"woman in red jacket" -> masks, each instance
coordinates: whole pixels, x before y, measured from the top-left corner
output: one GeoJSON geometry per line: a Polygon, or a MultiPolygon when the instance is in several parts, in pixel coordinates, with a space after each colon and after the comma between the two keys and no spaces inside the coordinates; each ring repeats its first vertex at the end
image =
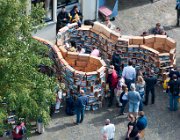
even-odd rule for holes
{"type": "Polygon", "coordinates": [[[110,94],[108,107],[111,107],[113,103],[114,93],[114,89],[116,88],[118,81],[118,76],[115,70],[113,65],[111,65],[108,71],[107,83],[109,84],[110,94]]]}

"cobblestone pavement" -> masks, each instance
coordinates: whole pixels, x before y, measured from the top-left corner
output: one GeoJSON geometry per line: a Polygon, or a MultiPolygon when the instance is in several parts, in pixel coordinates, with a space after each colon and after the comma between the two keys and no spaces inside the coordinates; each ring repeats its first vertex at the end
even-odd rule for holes
{"type": "MultiPolygon", "coordinates": [[[[164,27],[170,37],[174,38],[177,42],[177,57],[178,61],[177,63],[180,67],[180,42],[179,44],[180,36],[180,28],[175,27],[176,21],[175,0],[161,0],[157,2],[152,4],[149,0],[122,0],[119,4],[119,14],[114,23],[115,25],[121,27],[123,35],[140,35],[144,31],[154,27],[157,22],[160,22],[164,27]]],[[[86,112],[85,119],[83,123],[77,126],[73,125],[73,123],[75,120],[75,116],[70,117],[65,115],[63,110],[58,114],[55,115],[50,123],[47,127],[45,133],[40,135],[35,135],[30,138],[30,140],[93,140],[100,140],[100,130],[102,127],[105,119],[108,118],[116,125],[116,131],[115,140],[123,140],[125,134],[127,130],[127,124],[128,122],[126,116],[118,116],[118,108],[114,107],[110,108],[103,107],[102,109],[92,112],[86,112]]],[[[144,108],[148,118],[148,126],[145,133],[145,140],[180,140],[180,124],[179,120],[180,116],[180,110],[176,112],[170,112],[167,107],[168,107],[168,95],[162,92],[161,88],[157,87],[156,94],[156,101],[154,105],[149,105],[144,108]]]]}

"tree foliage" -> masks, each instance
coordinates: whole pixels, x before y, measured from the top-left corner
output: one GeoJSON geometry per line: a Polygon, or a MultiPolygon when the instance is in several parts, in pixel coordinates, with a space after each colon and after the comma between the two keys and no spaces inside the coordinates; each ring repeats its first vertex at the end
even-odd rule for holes
{"type": "MultiPolygon", "coordinates": [[[[31,13],[27,13],[27,0],[0,0],[0,90],[0,103],[4,102],[8,105],[5,107],[1,103],[0,108],[0,123],[8,116],[11,111],[14,111],[16,116],[19,118],[25,118],[26,122],[30,122],[32,120],[36,120],[40,115],[45,123],[47,123],[49,119],[49,104],[54,100],[53,89],[55,80],[37,71],[37,65],[42,64],[51,65],[50,58],[40,55],[48,52],[48,48],[40,43],[33,39],[31,33],[35,31],[37,26],[35,25],[42,25],[45,12],[42,7],[42,4],[37,4],[36,7],[33,7],[31,13]]],[[[3,131],[4,127],[0,127],[0,132],[3,131]]]]}

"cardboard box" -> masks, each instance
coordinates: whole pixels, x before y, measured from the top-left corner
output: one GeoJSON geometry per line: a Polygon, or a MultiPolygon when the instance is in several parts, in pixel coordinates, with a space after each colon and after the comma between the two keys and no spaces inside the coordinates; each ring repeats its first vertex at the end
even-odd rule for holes
{"type": "Polygon", "coordinates": [[[103,26],[102,30],[102,34],[106,36],[108,38],[110,38],[111,32],[111,28],[110,30],[107,26],[103,25],[102,28],[103,26]]]}
{"type": "Polygon", "coordinates": [[[85,68],[86,67],[88,62],[84,61],[76,61],[76,66],[83,67],[85,68]]]}
{"type": "Polygon", "coordinates": [[[89,63],[97,65],[101,64],[100,63],[101,58],[99,57],[92,56],[90,55],[89,63]]]}
{"type": "Polygon", "coordinates": [[[132,44],[132,42],[129,42],[133,40],[130,38],[126,38],[120,37],[122,38],[118,38],[118,40],[116,44],[116,46],[120,46],[129,47],[127,46],[132,44]]]}
{"type": "Polygon", "coordinates": [[[66,26],[65,26],[58,31],[60,32],[66,32],[69,28],[66,26]]]}
{"type": "Polygon", "coordinates": [[[165,44],[167,36],[165,35],[155,35],[155,42],[165,44]]]}
{"type": "Polygon", "coordinates": [[[133,41],[133,45],[140,45],[144,44],[143,37],[139,36],[134,36],[132,37],[133,41]]]}
{"type": "Polygon", "coordinates": [[[62,52],[57,52],[57,56],[59,60],[62,59],[63,59],[63,57],[61,53],[62,52]]]}
{"type": "Polygon", "coordinates": [[[64,44],[64,40],[62,39],[58,39],[57,42],[57,46],[63,46],[64,44]]]}
{"type": "Polygon", "coordinates": [[[105,60],[100,60],[101,65],[105,67],[106,65],[107,64],[103,61],[105,60]]]}
{"type": "Polygon", "coordinates": [[[88,62],[90,58],[90,54],[79,54],[78,56],[78,60],[85,61],[87,61],[88,62]]]}
{"type": "Polygon", "coordinates": [[[155,41],[155,36],[153,35],[147,35],[149,36],[144,36],[144,44],[154,43],[155,41]]]}
{"type": "Polygon", "coordinates": [[[76,64],[76,59],[70,59],[66,57],[66,59],[65,59],[69,65],[74,67],[76,64]]]}
{"type": "Polygon", "coordinates": [[[150,48],[154,48],[154,43],[145,43],[144,45],[150,48]]]}
{"type": "Polygon", "coordinates": [[[100,31],[98,30],[96,30],[92,28],[91,27],[90,31],[96,34],[100,34],[100,31]]]}
{"type": "Polygon", "coordinates": [[[53,51],[57,54],[57,52],[60,52],[59,48],[55,45],[52,46],[53,51]]]}
{"type": "Polygon", "coordinates": [[[84,72],[85,74],[84,70],[85,71],[84,67],[76,66],[74,67],[75,71],[76,71],[84,72]]]}
{"type": "Polygon", "coordinates": [[[165,44],[164,48],[164,52],[168,52],[169,53],[171,49],[171,46],[170,46],[166,44],[165,44]]]}
{"type": "Polygon", "coordinates": [[[68,66],[69,65],[65,59],[60,59],[60,63],[64,65],[64,66],[68,66]]]}
{"type": "Polygon", "coordinates": [[[171,49],[176,47],[176,41],[169,37],[167,38],[166,39],[166,43],[171,49]]]}
{"type": "Polygon", "coordinates": [[[144,45],[140,45],[140,48],[142,48],[150,51],[156,54],[158,54],[160,53],[156,50],[152,48],[148,47],[144,45]]]}
{"type": "Polygon", "coordinates": [[[161,49],[162,51],[165,47],[165,44],[159,42],[155,42],[154,45],[154,49],[157,50],[161,49]]]}
{"type": "Polygon", "coordinates": [[[68,58],[69,59],[78,59],[78,57],[79,53],[75,52],[69,52],[68,50],[66,58],[67,56],[68,58]]]}
{"type": "Polygon", "coordinates": [[[65,46],[61,46],[59,47],[61,54],[62,52],[62,56],[65,58],[67,55],[67,50],[63,47],[65,46]]]}
{"type": "Polygon", "coordinates": [[[88,25],[83,25],[79,28],[77,29],[80,30],[89,30],[93,27],[88,25]]]}
{"type": "Polygon", "coordinates": [[[77,70],[76,69],[74,73],[76,77],[76,75],[86,76],[85,75],[86,73],[82,71],[77,70]]]}
{"type": "Polygon", "coordinates": [[[101,33],[102,33],[102,30],[104,30],[104,26],[103,28],[104,25],[97,21],[93,23],[95,24],[94,25],[92,29],[101,33]]]}
{"type": "Polygon", "coordinates": [[[114,41],[118,41],[118,39],[120,36],[117,32],[113,31],[112,31],[110,35],[110,39],[114,41]]]}

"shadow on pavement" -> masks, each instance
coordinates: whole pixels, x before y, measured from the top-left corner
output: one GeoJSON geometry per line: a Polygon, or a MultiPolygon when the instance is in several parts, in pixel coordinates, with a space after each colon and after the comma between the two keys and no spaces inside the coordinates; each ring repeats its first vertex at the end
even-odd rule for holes
{"type": "Polygon", "coordinates": [[[119,4],[118,7],[119,11],[132,8],[135,7],[141,6],[147,4],[152,3],[151,0],[119,0],[119,4]]]}

